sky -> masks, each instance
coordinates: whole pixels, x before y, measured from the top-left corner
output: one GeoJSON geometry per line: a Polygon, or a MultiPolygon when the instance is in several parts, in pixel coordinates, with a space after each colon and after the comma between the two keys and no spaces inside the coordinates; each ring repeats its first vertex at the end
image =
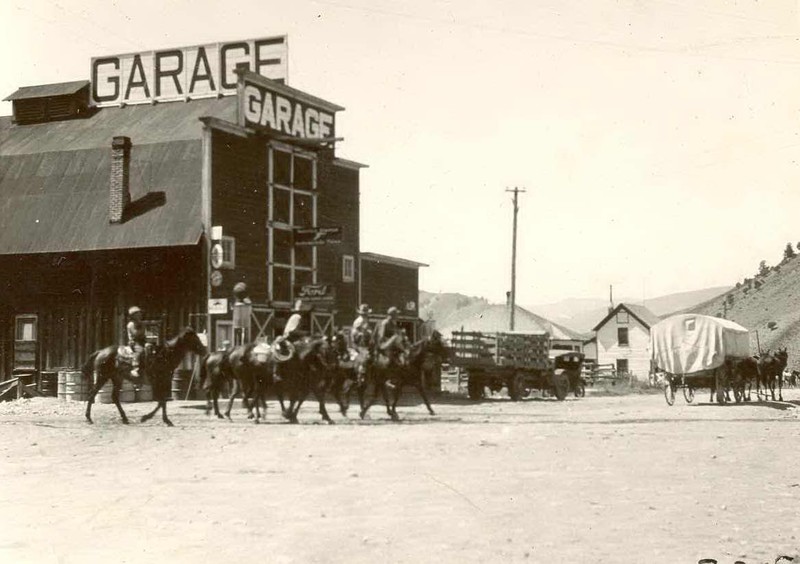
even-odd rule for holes
{"type": "MultiPolygon", "coordinates": [[[[458,292],[502,302],[511,285],[512,202],[507,189],[520,186],[517,250],[517,304],[542,304],[569,298],[606,297],[611,284],[615,295],[647,298],[736,282],[755,273],[761,260],[776,265],[787,242],[800,243],[800,18],[796,1],[642,0],[439,1],[323,0],[208,2],[204,1],[2,0],[0,4],[0,99],[22,86],[88,79],[91,57],[285,34],[289,37],[289,84],[347,108],[337,116],[337,155],[370,165],[361,172],[361,249],[427,263],[420,271],[420,289],[436,292],[458,292]]],[[[3,102],[0,115],[11,114],[10,104],[3,102]]]]}

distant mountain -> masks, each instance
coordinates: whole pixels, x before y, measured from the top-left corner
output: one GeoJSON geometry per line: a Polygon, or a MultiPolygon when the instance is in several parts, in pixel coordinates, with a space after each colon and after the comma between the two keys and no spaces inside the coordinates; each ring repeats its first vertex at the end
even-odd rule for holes
{"type": "MultiPolygon", "coordinates": [[[[608,312],[609,300],[588,298],[584,299],[569,298],[555,303],[526,306],[529,310],[581,333],[591,332],[593,328],[608,312]]],[[[718,296],[730,289],[730,287],[715,287],[700,290],[671,294],[646,300],[643,304],[657,316],[662,317],[689,308],[718,296]]],[[[642,304],[642,300],[622,298],[615,300],[615,304],[621,303],[642,304]]]]}
{"type": "MultiPolygon", "coordinates": [[[[423,319],[433,319],[436,323],[436,327],[446,336],[455,330],[464,329],[479,331],[504,331],[508,329],[510,309],[505,304],[490,304],[485,298],[470,297],[452,293],[436,294],[420,291],[420,314],[423,319]]],[[[586,336],[535,314],[517,305],[515,309],[515,331],[546,331],[555,339],[581,339],[586,336]]]]}

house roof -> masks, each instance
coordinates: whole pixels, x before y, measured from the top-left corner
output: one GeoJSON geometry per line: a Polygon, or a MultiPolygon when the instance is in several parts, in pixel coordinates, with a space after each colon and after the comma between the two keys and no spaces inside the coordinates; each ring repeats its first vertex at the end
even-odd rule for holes
{"type": "Polygon", "coordinates": [[[660,321],[660,318],[644,306],[640,305],[620,303],[605,316],[593,329],[593,331],[597,331],[604,325],[614,316],[620,311],[624,309],[648,329],[660,321]]]}
{"type": "MultiPolygon", "coordinates": [[[[509,320],[509,306],[501,304],[489,304],[481,303],[474,306],[454,320],[439,329],[444,334],[463,329],[469,331],[500,332],[508,332],[509,320]]],[[[552,322],[521,307],[515,306],[515,332],[526,333],[539,333],[548,332],[552,340],[569,340],[582,341],[583,337],[577,333],[567,328],[552,322]]]]}
{"type": "Polygon", "coordinates": [[[90,82],[85,79],[80,81],[76,81],[33,86],[21,87],[2,101],[8,101],[66,95],[74,94],[84,88],[89,86],[90,82]]]}
{"type": "Polygon", "coordinates": [[[0,255],[190,245],[197,243],[202,232],[201,216],[202,130],[201,116],[212,116],[235,121],[235,97],[118,108],[103,108],[89,118],[29,125],[14,125],[8,117],[0,117],[0,226],[0,255]],[[130,217],[122,224],[109,224],[108,207],[112,137],[126,135],[132,139],[130,185],[132,203],[130,217]]]}
{"type": "Polygon", "coordinates": [[[409,268],[416,268],[429,266],[428,264],[390,256],[367,252],[361,252],[359,255],[361,259],[381,263],[392,264],[398,266],[409,268]]]}

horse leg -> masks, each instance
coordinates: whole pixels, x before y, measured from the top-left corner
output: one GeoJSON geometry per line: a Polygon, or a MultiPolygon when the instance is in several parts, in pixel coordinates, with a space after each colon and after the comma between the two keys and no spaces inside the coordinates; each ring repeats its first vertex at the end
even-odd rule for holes
{"type": "MultiPolygon", "coordinates": [[[[373,388],[371,397],[367,400],[366,404],[362,404],[360,415],[360,419],[364,419],[368,411],[378,400],[378,396],[382,389],[384,392],[384,398],[386,393],[383,379],[381,376],[375,375],[372,381],[373,388]]],[[[366,395],[366,389],[369,384],[365,381],[364,388],[364,395],[366,395]]]]}
{"type": "Polygon", "coordinates": [[[161,407],[161,400],[158,400],[158,401],[155,408],[150,412],[142,416],[140,421],[143,423],[151,419],[158,411],[161,407]]]}
{"type": "Polygon", "coordinates": [[[94,402],[96,396],[99,391],[105,384],[110,377],[101,371],[97,375],[97,380],[89,393],[85,415],[85,416],[89,424],[93,423],[91,416],[91,409],[94,402]]]}
{"type": "Polygon", "coordinates": [[[426,391],[426,380],[425,373],[424,371],[420,373],[420,378],[416,385],[417,388],[431,416],[436,415],[429,401],[426,391]]]}
{"type": "Polygon", "coordinates": [[[129,421],[123,409],[119,400],[119,394],[121,387],[122,379],[117,376],[113,377],[112,401],[116,406],[122,419],[123,424],[129,424],[129,421]]]}
{"type": "Polygon", "coordinates": [[[232,386],[227,409],[225,415],[230,421],[232,416],[230,416],[233,404],[238,393],[239,385],[239,381],[235,377],[231,384],[232,386]]]}
{"type": "Polygon", "coordinates": [[[218,385],[213,388],[212,395],[213,407],[215,415],[220,419],[224,419],[224,416],[220,413],[219,409],[218,398],[219,400],[220,390],[218,385]]]}
{"type": "Polygon", "coordinates": [[[778,388],[778,397],[779,401],[783,401],[782,395],[783,379],[783,375],[781,371],[777,376],[778,388]]]}
{"type": "Polygon", "coordinates": [[[404,387],[404,383],[401,379],[394,387],[391,393],[392,397],[391,416],[393,421],[399,421],[400,419],[399,415],[396,409],[397,405],[402,394],[402,391],[404,387]]]}
{"type": "Polygon", "coordinates": [[[329,424],[334,424],[334,421],[330,417],[327,411],[325,403],[325,393],[329,383],[324,379],[320,379],[314,388],[314,392],[319,404],[319,412],[325,422],[329,424]]]}
{"type": "Polygon", "coordinates": [[[391,377],[388,377],[384,380],[382,388],[384,401],[386,407],[387,413],[393,421],[399,420],[398,419],[397,415],[393,410],[391,394],[396,391],[399,386],[395,386],[391,381],[391,377]]]}
{"type": "Polygon", "coordinates": [[[165,400],[160,400],[160,404],[162,411],[162,420],[166,425],[170,427],[174,426],[170,419],[169,419],[167,415],[167,411],[166,407],[167,403],[165,400]]]}

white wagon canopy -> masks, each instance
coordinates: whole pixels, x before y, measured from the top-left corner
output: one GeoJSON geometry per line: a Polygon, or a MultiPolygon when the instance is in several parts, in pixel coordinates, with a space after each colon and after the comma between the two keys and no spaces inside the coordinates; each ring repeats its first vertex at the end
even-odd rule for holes
{"type": "Polygon", "coordinates": [[[650,342],[651,360],[659,369],[672,374],[690,374],[721,367],[727,358],[745,358],[750,356],[750,337],[747,329],[732,321],[715,317],[695,314],[680,314],[665,319],[651,327],[650,342]]]}

